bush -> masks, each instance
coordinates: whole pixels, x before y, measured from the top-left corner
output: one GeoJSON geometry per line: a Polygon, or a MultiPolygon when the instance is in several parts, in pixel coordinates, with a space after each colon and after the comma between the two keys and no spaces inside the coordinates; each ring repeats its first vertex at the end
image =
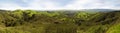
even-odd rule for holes
{"type": "Polygon", "coordinates": [[[46,27],[45,28],[45,33],[77,33],[77,27],[75,25],[71,24],[50,24],[46,27]]]}

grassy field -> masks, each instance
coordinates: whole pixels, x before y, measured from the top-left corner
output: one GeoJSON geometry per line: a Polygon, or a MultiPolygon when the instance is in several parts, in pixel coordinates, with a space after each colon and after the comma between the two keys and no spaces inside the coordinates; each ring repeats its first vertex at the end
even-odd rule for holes
{"type": "Polygon", "coordinates": [[[88,11],[90,12],[84,11],[78,11],[80,10],[75,11],[59,10],[50,11],[46,11],[30,10],[12,10],[14,11],[6,10],[0,10],[0,33],[120,33],[120,10],[114,11],[104,12],[106,11],[102,12],[104,11],[100,12],[101,11],[97,12],[96,12],[91,11],[93,12],[88,11]]]}

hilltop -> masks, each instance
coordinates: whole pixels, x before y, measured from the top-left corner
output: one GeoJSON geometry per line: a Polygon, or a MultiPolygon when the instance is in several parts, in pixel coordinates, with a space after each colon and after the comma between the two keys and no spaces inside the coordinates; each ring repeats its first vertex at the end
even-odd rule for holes
{"type": "MultiPolygon", "coordinates": [[[[44,11],[36,10],[38,11],[34,10],[16,10],[12,11],[8,10],[0,10],[0,33],[119,33],[120,29],[119,31],[120,26],[119,28],[120,24],[119,26],[120,22],[120,10],[104,10],[104,11],[102,10],[99,12],[93,12],[89,10],[84,11],[80,10],[71,10],[73,11],[66,10],[68,11],[64,10],[64,11],[61,10],[57,11],[59,10],[53,11],[48,11],[50,10],[46,11],[44,11]],[[105,11],[109,11],[110,12],[103,12],[105,11]],[[85,12],[88,11],[90,12],[85,12]]],[[[96,11],[95,9],[94,11],[96,11]]]]}

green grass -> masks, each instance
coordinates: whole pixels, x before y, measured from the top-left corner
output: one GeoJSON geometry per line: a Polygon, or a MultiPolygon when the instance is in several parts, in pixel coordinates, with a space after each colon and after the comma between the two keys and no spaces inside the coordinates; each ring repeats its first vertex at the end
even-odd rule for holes
{"type": "Polygon", "coordinates": [[[105,12],[107,13],[101,12],[97,12],[93,13],[85,12],[77,11],[73,13],[68,13],[71,11],[43,11],[27,10],[16,10],[12,11],[1,11],[0,14],[0,33],[120,33],[120,20],[119,22],[120,18],[120,12],[114,12],[116,11],[110,12],[105,12]]]}

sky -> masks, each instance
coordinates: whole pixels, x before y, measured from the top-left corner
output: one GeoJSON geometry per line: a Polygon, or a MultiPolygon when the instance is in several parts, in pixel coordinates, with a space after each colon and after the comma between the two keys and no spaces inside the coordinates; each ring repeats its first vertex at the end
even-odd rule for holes
{"type": "Polygon", "coordinates": [[[0,9],[10,10],[23,9],[27,9],[40,10],[56,10],[63,9],[67,9],[70,10],[68,9],[73,10],[86,9],[120,9],[120,0],[0,0],[0,9]]]}

